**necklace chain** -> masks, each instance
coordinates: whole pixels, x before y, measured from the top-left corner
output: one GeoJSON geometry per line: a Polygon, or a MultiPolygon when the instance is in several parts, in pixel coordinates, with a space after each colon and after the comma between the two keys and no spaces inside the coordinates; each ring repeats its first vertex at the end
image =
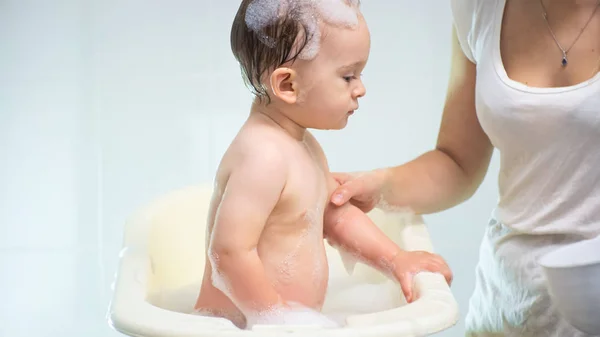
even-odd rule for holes
{"type": "Polygon", "coordinates": [[[550,33],[557,46],[562,52],[562,67],[566,66],[568,63],[567,54],[575,44],[578,40],[593,18],[597,10],[600,5],[600,0],[598,0],[593,12],[588,20],[574,40],[570,46],[565,50],[559,42],[554,33],[549,23],[548,18],[547,11],[545,6],[543,0],[539,0],[543,10],[542,14],[547,26],[550,33]]]}

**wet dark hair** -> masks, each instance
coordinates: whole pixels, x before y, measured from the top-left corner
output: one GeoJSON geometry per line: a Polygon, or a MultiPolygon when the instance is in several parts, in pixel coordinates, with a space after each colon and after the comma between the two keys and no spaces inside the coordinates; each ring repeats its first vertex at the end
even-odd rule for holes
{"type": "Polygon", "coordinates": [[[258,34],[249,28],[246,23],[246,16],[247,8],[253,0],[243,0],[233,21],[230,37],[231,47],[234,56],[239,63],[246,86],[252,91],[255,96],[261,100],[266,99],[269,103],[270,99],[266,87],[263,83],[263,78],[266,73],[288,63],[293,63],[306,46],[312,37],[308,33],[308,29],[299,20],[295,20],[295,13],[288,13],[291,15],[284,15],[272,24],[266,27],[258,34]]]}

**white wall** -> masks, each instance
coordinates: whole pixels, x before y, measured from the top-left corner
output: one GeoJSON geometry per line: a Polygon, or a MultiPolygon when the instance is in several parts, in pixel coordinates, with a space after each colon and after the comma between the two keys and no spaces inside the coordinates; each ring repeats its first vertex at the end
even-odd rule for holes
{"type": "MultiPolygon", "coordinates": [[[[7,305],[0,306],[0,336],[75,336],[117,336],[106,327],[104,316],[110,293],[109,287],[116,265],[123,221],[135,208],[171,189],[212,179],[218,160],[247,114],[251,96],[244,86],[229,48],[229,29],[239,1],[227,0],[87,0],[0,0],[0,269],[0,296],[7,305]]],[[[448,78],[451,20],[448,2],[368,0],[362,5],[372,33],[372,55],[363,76],[369,92],[345,131],[315,133],[327,153],[333,170],[353,171],[403,163],[434,146],[448,78]]],[[[496,159],[482,187],[472,200],[454,209],[427,217],[436,249],[447,258],[455,274],[454,290],[464,316],[473,283],[479,240],[496,199],[496,159]]],[[[459,336],[464,328],[462,323],[439,336],[459,336]]]]}

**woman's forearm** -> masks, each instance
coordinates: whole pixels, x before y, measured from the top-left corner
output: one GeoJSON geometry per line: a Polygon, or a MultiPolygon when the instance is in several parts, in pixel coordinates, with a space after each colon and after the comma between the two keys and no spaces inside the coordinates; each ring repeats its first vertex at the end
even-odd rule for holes
{"type": "Polygon", "coordinates": [[[477,116],[475,103],[476,67],[463,53],[455,31],[453,29],[451,70],[442,120],[435,149],[403,165],[384,170],[386,182],[382,192],[383,201],[397,207],[407,207],[420,214],[439,212],[454,206],[470,198],[479,187],[487,171],[493,151],[492,143],[483,129],[477,116]]]}
{"type": "Polygon", "coordinates": [[[387,168],[381,173],[385,175],[382,191],[381,202],[391,207],[406,208],[418,214],[425,214],[439,212],[461,203],[471,197],[477,189],[486,173],[475,176],[467,174],[448,154],[436,148],[407,163],[399,166],[387,168]]]}

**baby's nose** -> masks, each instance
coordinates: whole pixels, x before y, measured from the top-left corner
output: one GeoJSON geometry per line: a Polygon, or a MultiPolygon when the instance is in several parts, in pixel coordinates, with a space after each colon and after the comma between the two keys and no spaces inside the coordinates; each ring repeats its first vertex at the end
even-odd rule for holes
{"type": "Polygon", "coordinates": [[[365,96],[366,92],[366,88],[362,82],[360,82],[360,83],[354,90],[353,94],[355,98],[359,98],[365,96]]]}

